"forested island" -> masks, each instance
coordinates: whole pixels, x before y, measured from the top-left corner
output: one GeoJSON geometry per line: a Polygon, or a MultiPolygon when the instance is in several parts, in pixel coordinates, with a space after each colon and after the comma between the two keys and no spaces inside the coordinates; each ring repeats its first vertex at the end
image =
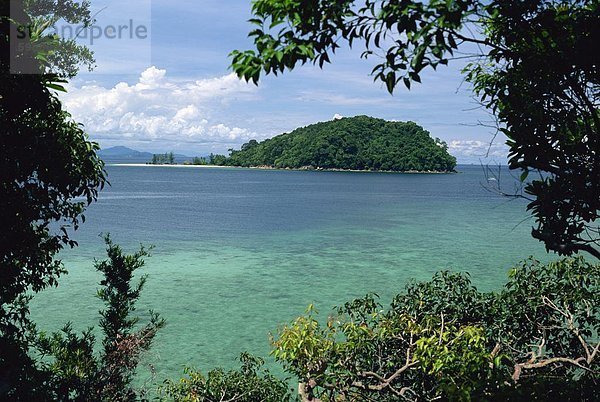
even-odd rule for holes
{"type": "Polygon", "coordinates": [[[410,172],[454,172],[457,159],[448,153],[446,143],[438,139],[433,139],[428,132],[414,122],[395,122],[364,116],[358,116],[319,123],[297,129],[260,142],[252,140],[242,146],[240,150],[233,150],[229,157],[217,156],[211,159],[215,164],[246,167],[262,167],[300,169],[326,169],[410,172]]]}

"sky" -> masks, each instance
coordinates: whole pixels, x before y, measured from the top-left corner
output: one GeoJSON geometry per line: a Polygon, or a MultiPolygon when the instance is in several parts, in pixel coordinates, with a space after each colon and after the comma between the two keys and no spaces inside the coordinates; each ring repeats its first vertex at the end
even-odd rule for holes
{"type": "Polygon", "coordinates": [[[92,43],[92,33],[78,38],[95,52],[97,65],[93,72],[83,71],[67,85],[68,92],[61,95],[64,105],[77,121],[84,123],[90,137],[104,148],[120,145],[142,151],[161,152],[171,151],[191,156],[224,153],[252,139],[262,140],[307,125],[341,116],[367,115],[388,120],[416,122],[436,137],[448,142],[450,153],[457,157],[459,163],[504,162],[507,153],[503,138],[497,137],[490,146],[495,131],[484,126],[491,121],[489,114],[476,103],[460,72],[464,64],[458,61],[422,74],[422,84],[415,84],[410,91],[400,85],[392,97],[381,83],[373,81],[370,72],[377,59],[360,59],[360,49],[342,48],[322,70],[312,65],[306,65],[278,77],[265,76],[257,86],[240,80],[230,71],[228,54],[235,49],[243,50],[253,48],[246,34],[253,28],[247,21],[250,17],[251,0],[130,0],[126,2],[113,0],[92,0],[92,10],[96,17],[97,34],[92,43]],[[120,36],[114,37],[122,26],[120,36]]]}

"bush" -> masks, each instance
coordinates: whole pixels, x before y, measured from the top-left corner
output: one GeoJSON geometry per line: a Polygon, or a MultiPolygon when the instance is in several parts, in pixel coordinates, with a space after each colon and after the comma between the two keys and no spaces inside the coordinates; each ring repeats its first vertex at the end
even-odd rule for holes
{"type": "Polygon", "coordinates": [[[137,252],[128,256],[106,236],[108,260],[96,262],[96,269],[105,275],[97,295],[105,304],[105,309],[99,312],[101,316],[100,325],[104,336],[102,342],[103,348],[99,354],[94,351],[96,341],[91,328],[79,336],[72,329],[71,324],[67,324],[63,330],[54,334],[39,333],[34,352],[42,357],[38,363],[38,379],[27,385],[30,390],[38,390],[35,396],[35,400],[90,401],[136,401],[143,395],[132,386],[132,380],[139,362],[140,355],[149,349],[157,332],[166,323],[152,311],[150,321],[140,328],[135,328],[139,318],[131,316],[147,278],[143,275],[136,285],[132,284],[134,272],[145,264],[143,258],[149,254],[143,247],[137,252]]]}
{"type": "Polygon", "coordinates": [[[408,284],[404,292],[395,297],[389,309],[384,310],[374,294],[352,301],[337,309],[324,325],[319,322],[313,309],[281,329],[273,341],[275,358],[282,363],[285,369],[299,379],[302,400],[336,401],[340,400],[379,401],[447,399],[452,400],[523,400],[594,400],[594,393],[600,382],[598,367],[600,318],[600,266],[587,263],[581,258],[562,260],[545,265],[531,259],[512,269],[507,283],[500,292],[480,292],[472,286],[468,274],[437,273],[432,281],[408,284]]]}
{"type": "Polygon", "coordinates": [[[227,372],[221,369],[213,369],[205,375],[198,371],[191,369],[186,369],[187,377],[176,382],[168,380],[159,391],[161,400],[197,402],[229,401],[244,402],[284,402],[293,400],[286,381],[281,380],[271,375],[268,371],[261,368],[264,363],[262,359],[244,353],[239,357],[242,364],[241,369],[227,372]]]}

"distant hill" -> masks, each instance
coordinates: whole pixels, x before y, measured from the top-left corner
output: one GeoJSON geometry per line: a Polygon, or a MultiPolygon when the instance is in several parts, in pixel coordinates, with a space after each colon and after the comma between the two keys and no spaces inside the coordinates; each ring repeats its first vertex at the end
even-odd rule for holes
{"type": "MultiPolygon", "coordinates": [[[[109,147],[111,148],[101,149],[97,154],[107,163],[146,163],[151,161],[154,153],[138,151],[124,146],[109,147]]],[[[179,154],[175,154],[175,163],[182,163],[192,159],[191,157],[179,154]]]]}
{"type": "Polygon", "coordinates": [[[289,133],[285,133],[261,142],[253,140],[243,145],[240,150],[232,152],[228,158],[219,158],[219,164],[250,167],[255,166],[267,166],[279,168],[340,169],[387,171],[434,171],[447,172],[454,171],[457,159],[448,153],[446,144],[438,139],[431,138],[429,133],[414,122],[392,122],[365,116],[358,116],[319,123],[297,129],[289,133]]]}

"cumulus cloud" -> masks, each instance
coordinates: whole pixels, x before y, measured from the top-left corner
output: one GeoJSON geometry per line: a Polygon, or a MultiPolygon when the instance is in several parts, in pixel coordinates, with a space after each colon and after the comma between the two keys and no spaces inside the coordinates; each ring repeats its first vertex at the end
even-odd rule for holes
{"type": "Polygon", "coordinates": [[[188,143],[207,144],[237,144],[257,137],[256,133],[228,122],[223,112],[232,102],[253,100],[257,98],[256,88],[240,80],[233,74],[207,79],[182,81],[170,79],[166,70],[151,67],[143,71],[135,84],[121,82],[111,87],[106,87],[92,83],[79,86],[69,86],[67,93],[61,96],[65,106],[75,120],[83,123],[93,139],[105,143],[115,143],[121,140],[142,142],[151,141],[167,144],[188,143]]]}
{"type": "Polygon", "coordinates": [[[450,153],[456,156],[460,159],[467,160],[475,160],[478,158],[496,158],[505,159],[508,154],[508,147],[503,143],[496,141],[490,145],[490,142],[475,140],[452,140],[448,142],[448,148],[450,153]]]}

